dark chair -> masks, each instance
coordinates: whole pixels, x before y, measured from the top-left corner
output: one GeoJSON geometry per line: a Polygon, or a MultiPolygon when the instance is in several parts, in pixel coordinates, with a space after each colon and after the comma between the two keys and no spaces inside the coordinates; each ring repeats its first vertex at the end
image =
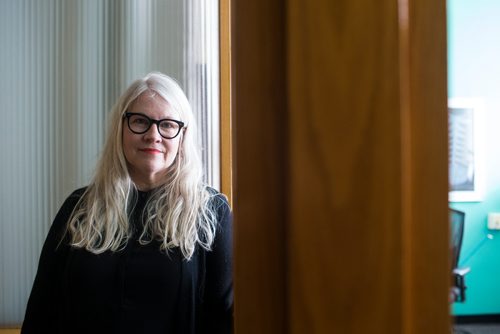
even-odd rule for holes
{"type": "Polygon", "coordinates": [[[466,298],[465,292],[466,288],[465,281],[465,276],[470,270],[470,268],[459,268],[459,261],[463,238],[465,218],[465,213],[461,211],[449,208],[449,215],[451,231],[452,259],[453,278],[452,297],[451,296],[452,302],[464,302],[466,298]]]}
{"type": "MultiPolygon", "coordinates": [[[[457,210],[449,208],[449,214],[451,235],[452,257],[452,269],[453,285],[450,291],[450,302],[464,302],[466,298],[465,292],[466,288],[465,280],[465,276],[470,270],[470,268],[459,268],[459,261],[463,238],[465,218],[465,213],[457,210]]],[[[462,329],[454,328],[452,333],[459,334],[471,334],[467,331],[462,329]]]]}

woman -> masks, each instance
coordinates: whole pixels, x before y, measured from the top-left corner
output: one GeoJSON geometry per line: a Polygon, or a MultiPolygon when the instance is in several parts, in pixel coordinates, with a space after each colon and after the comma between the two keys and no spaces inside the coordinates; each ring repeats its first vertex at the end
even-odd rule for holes
{"type": "Polygon", "coordinates": [[[232,327],[231,216],[228,204],[223,195],[202,184],[202,169],[195,138],[196,128],[189,102],[179,86],[171,78],[159,73],[152,73],[134,82],[119,99],[112,111],[108,137],[94,177],[89,186],[75,191],[65,202],[54,220],[43,248],[36,277],[27,308],[21,333],[229,333],[232,327]]]}

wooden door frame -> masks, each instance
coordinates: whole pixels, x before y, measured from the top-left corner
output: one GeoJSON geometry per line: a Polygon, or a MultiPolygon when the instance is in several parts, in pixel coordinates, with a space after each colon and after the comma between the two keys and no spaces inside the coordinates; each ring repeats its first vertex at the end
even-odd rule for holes
{"type": "Polygon", "coordinates": [[[221,145],[220,149],[221,183],[221,190],[228,198],[230,204],[232,204],[233,182],[233,178],[232,125],[231,102],[231,9],[231,0],[219,0],[219,9],[220,51],[220,125],[220,141],[221,145]]]}

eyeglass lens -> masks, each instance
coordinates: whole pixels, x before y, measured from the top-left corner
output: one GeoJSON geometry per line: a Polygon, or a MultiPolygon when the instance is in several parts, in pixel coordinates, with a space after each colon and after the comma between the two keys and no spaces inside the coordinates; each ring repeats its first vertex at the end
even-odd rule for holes
{"type": "MultiPolygon", "coordinates": [[[[134,132],[138,133],[142,133],[147,132],[151,125],[152,125],[152,121],[146,117],[141,115],[131,115],[128,122],[130,129],[134,132]]],[[[176,137],[180,130],[180,125],[174,121],[168,120],[164,120],[159,123],[158,128],[159,131],[162,136],[167,138],[171,138],[176,137]]]]}

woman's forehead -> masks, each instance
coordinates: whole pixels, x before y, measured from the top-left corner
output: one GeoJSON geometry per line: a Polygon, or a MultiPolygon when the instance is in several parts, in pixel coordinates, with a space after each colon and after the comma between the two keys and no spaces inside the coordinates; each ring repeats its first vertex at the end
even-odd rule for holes
{"type": "Polygon", "coordinates": [[[166,118],[175,116],[180,118],[180,113],[172,107],[172,105],[157,93],[153,92],[147,91],[138,96],[135,100],[130,108],[130,111],[133,112],[143,113],[156,118],[166,118]]]}

